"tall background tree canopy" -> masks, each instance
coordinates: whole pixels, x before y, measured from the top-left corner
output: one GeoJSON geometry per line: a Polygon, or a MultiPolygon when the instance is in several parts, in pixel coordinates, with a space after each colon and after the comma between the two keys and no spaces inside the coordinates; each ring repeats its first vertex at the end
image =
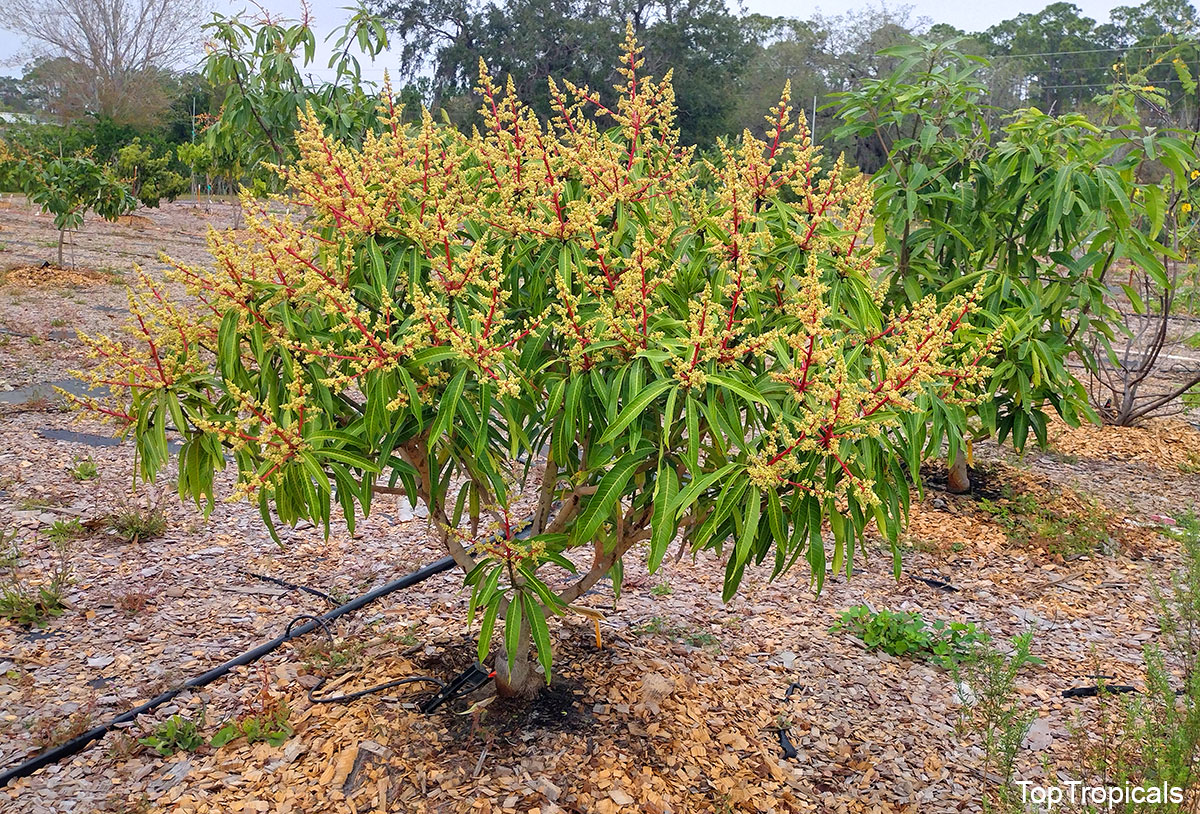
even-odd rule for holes
{"type": "Polygon", "coordinates": [[[172,5],[166,11],[153,0],[69,0],[65,15],[48,14],[47,0],[0,0],[9,27],[33,43],[23,77],[0,79],[0,109],[60,125],[36,136],[56,154],[92,147],[97,158],[115,161],[115,148],[137,136],[163,153],[183,143],[189,161],[174,165],[227,190],[262,179],[262,157],[281,160],[278,129],[290,130],[303,98],[343,111],[359,106],[369,115],[331,116],[326,123],[342,131],[370,126],[370,110],[353,100],[375,93],[383,69],[390,71],[397,99],[414,112],[420,103],[465,130],[480,124],[474,81],[482,59],[543,119],[553,114],[548,77],[591,88],[605,104],[614,101],[616,76],[607,57],[618,49],[627,20],[646,47],[646,70],[660,75],[672,69],[682,143],[710,150],[718,137],[763,132],[762,114],[787,80],[819,143],[868,173],[882,167],[887,149],[871,139],[838,136],[832,100],[896,69],[897,59],[885,52],[918,36],[989,60],[978,72],[993,131],[1011,111],[1033,106],[1053,115],[1096,112],[1093,100],[1111,84],[1146,78],[1171,106],[1175,119],[1190,109],[1187,85],[1197,73],[1199,18],[1190,0],[1157,0],[1114,8],[1106,20],[1092,19],[1070,2],[1056,2],[973,33],[912,14],[910,7],[881,5],[838,16],[776,17],[745,13],[719,0],[371,0],[342,30],[329,20],[267,21],[276,38],[256,57],[256,42],[230,34],[255,29],[252,17],[211,17],[199,1],[172,5]],[[241,152],[220,144],[224,121],[249,114],[231,64],[215,64],[214,55],[247,56],[248,80],[273,71],[291,78],[277,85],[292,102],[279,108],[277,122],[261,111],[269,137],[261,156],[250,155],[258,145],[252,139],[241,152]],[[88,28],[96,10],[112,7],[131,23],[112,36],[94,36],[88,28]],[[178,21],[148,44],[146,31],[133,23],[150,17],[178,21]],[[338,53],[327,67],[315,53],[321,31],[333,28],[326,45],[338,53]],[[210,152],[202,162],[189,145],[208,130],[210,152]],[[345,69],[353,53],[364,54],[363,72],[345,69]],[[353,48],[359,31],[367,33],[370,47],[353,48]],[[210,44],[204,64],[198,46],[204,39],[210,44]]]}

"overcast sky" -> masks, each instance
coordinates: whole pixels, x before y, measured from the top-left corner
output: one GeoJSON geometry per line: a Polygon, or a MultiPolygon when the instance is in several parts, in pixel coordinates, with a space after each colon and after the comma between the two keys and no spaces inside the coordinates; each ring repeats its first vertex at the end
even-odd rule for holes
{"type": "MultiPolygon", "coordinates": [[[[933,22],[945,22],[968,32],[982,30],[1000,21],[1024,12],[1037,12],[1053,0],[1008,0],[1002,3],[977,3],[960,0],[909,0],[915,17],[928,17],[933,22]]],[[[809,18],[815,13],[837,15],[879,3],[867,3],[862,0],[823,0],[819,3],[799,3],[788,0],[745,0],[745,9],[750,12],[771,15],[809,18]]],[[[317,30],[321,35],[340,26],[350,15],[343,7],[351,4],[351,0],[310,0],[317,30]]],[[[22,58],[28,47],[17,36],[0,29],[0,74],[20,75],[22,58]]],[[[1086,15],[1101,21],[1107,19],[1108,12],[1113,6],[1137,4],[1138,0],[1074,0],[1086,15]]],[[[300,0],[260,0],[260,5],[282,16],[299,17],[301,7],[300,0]]],[[[247,7],[245,0],[215,0],[216,9],[230,13],[247,7]]],[[[373,68],[363,71],[368,74],[378,74],[389,65],[385,55],[373,68]]],[[[898,8],[906,3],[892,2],[888,6],[898,8]]],[[[323,68],[327,57],[319,61],[323,68]]]]}

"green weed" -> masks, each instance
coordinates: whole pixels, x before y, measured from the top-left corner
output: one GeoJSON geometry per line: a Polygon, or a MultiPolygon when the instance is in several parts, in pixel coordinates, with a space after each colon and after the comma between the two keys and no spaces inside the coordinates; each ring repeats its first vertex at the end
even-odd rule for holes
{"type": "Polygon", "coordinates": [[[1110,552],[1115,544],[1108,530],[1111,514],[1096,501],[1080,496],[1081,509],[1062,508],[1061,503],[1048,503],[1045,497],[1029,493],[1015,493],[1006,487],[1003,498],[995,501],[983,499],[978,502],[979,508],[993,517],[1011,541],[1020,545],[1044,547],[1050,554],[1070,559],[1098,552],[1110,552]]]}
{"type": "Polygon", "coordinates": [[[83,482],[92,480],[98,477],[98,467],[92,457],[74,458],[70,472],[71,477],[78,482],[83,482]]]}
{"type": "Polygon", "coordinates": [[[207,742],[199,730],[203,727],[204,715],[202,710],[198,723],[178,714],[172,716],[159,724],[151,734],[138,740],[140,744],[150,747],[163,756],[169,756],[179,751],[195,751],[207,742]]]}
{"type": "Polygon", "coordinates": [[[929,622],[918,612],[880,610],[876,611],[865,605],[856,605],[842,612],[839,621],[831,628],[831,632],[847,632],[861,639],[870,650],[879,649],[891,655],[932,661],[944,667],[950,667],[969,656],[971,648],[988,640],[987,634],[979,631],[973,623],[935,621],[929,622]]]}

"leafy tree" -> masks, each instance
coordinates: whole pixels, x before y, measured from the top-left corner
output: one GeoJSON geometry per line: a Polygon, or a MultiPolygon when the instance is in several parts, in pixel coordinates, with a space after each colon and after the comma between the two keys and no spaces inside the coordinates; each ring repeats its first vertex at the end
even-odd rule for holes
{"type": "Polygon", "coordinates": [[[1039,106],[1043,111],[1064,112],[1091,98],[1107,81],[1113,53],[1103,51],[1104,43],[1101,39],[1094,19],[1083,16],[1079,8],[1068,2],[1054,2],[1038,13],[1024,13],[989,28],[981,37],[990,45],[990,55],[1018,61],[1024,67],[1027,76],[1039,93],[1039,106]]]}
{"type": "Polygon", "coordinates": [[[1117,332],[1088,332],[1094,352],[1089,370],[1093,401],[1105,420],[1125,426],[1152,415],[1183,408],[1178,399],[1200,383],[1200,375],[1189,374],[1164,386],[1158,375],[1167,344],[1171,341],[1171,317],[1186,274],[1188,257],[1196,255],[1200,236],[1192,210],[1200,201],[1200,163],[1196,155],[1200,118],[1196,103],[1197,85],[1183,57],[1195,55],[1195,45],[1189,44],[1160,52],[1151,64],[1114,84],[1096,100],[1102,111],[1101,127],[1086,133],[1079,148],[1096,154],[1117,175],[1108,185],[1119,194],[1120,210],[1113,213],[1113,231],[1119,230],[1121,243],[1129,245],[1130,266],[1124,281],[1116,280],[1127,304],[1118,309],[1117,332]],[[1181,82],[1175,91],[1154,84],[1149,74],[1168,65],[1181,82]]]}
{"type": "Polygon", "coordinates": [[[0,172],[18,185],[43,212],[53,215],[55,227],[59,230],[57,261],[60,268],[63,263],[63,249],[66,231],[81,226],[88,210],[110,221],[133,210],[138,203],[126,186],[104,164],[99,164],[87,155],[43,158],[9,153],[0,168],[0,172]]]}
{"type": "Polygon", "coordinates": [[[894,72],[841,97],[842,133],[874,139],[887,150],[887,162],[876,175],[877,238],[887,245],[883,260],[890,266],[888,302],[899,305],[975,280],[980,272],[994,268],[1003,273],[988,291],[982,308],[993,320],[998,336],[988,399],[961,417],[959,407],[934,406],[929,442],[934,453],[948,440],[952,491],[969,489],[960,427],[972,425],[975,436],[1008,438],[1022,449],[1031,429],[1042,444],[1046,437],[1046,409],[1052,407],[1071,424],[1088,413],[1086,393],[1065,365],[1078,331],[1076,320],[1090,321],[1110,315],[1102,282],[1114,256],[1092,244],[1108,213],[1109,195],[1094,179],[1107,173],[1092,155],[1088,161],[1063,144],[1086,127],[1086,122],[1059,120],[1031,111],[1013,123],[995,148],[982,101],[985,88],[979,75],[987,61],[958,53],[950,43],[920,43],[890,50],[901,62],[894,72]]]}
{"type": "Polygon", "coordinates": [[[584,91],[550,90],[562,113],[549,126],[483,72],[479,84],[485,128],[469,136],[426,115],[410,130],[385,98],[379,133],[358,146],[331,137],[314,112],[302,113],[297,160],[281,172],[311,214],[302,221],[249,206],[246,235],[215,235],[216,268],[174,268],[198,299],[180,302],[147,279],[133,301],[132,339],[94,339],[91,381],[111,388],[111,398],[83,401],[134,433],[144,476],[155,477],[167,462],[167,427],[180,432],[179,492],[211,507],[214,478],[228,449],[239,476],[235,494],[258,502],[267,525],[309,518],[329,528],[337,504],[349,524],[382,491],[425,501],[438,538],[468,575],[470,618],[480,617],[479,658],[500,632],[499,684],[503,692],[531,692],[539,683],[533,653],[550,679],[548,616],[573,612],[572,603],[608,574],[619,592],[625,557],[644,556],[655,570],[676,538],[684,550],[716,549],[727,558],[724,598],[735,593],[746,568],[770,559],[777,575],[804,557],[819,588],[828,568],[850,571],[870,521],[893,543],[902,528],[921,449],[908,430],[935,394],[969,396],[985,374],[977,350],[957,335],[971,318],[976,291],[891,312],[881,310],[873,272],[883,246],[870,240],[870,186],[838,162],[828,174],[785,97],[771,112],[769,138],[721,142],[718,159],[699,168],[678,140],[671,83],[648,78],[631,32],[620,69],[622,92],[613,106],[584,91]]]}
{"type": "Polygon", "coordinates": [[[1000,272],[980,302],[982,314],[992,319],[997,338],[986,400],[970,407],[965,418],[934,404],[929,439],[932,453],[948,438],[953,489],[969,486],[956,428],[967,425],[975,437],[1010,438],[1019,450],[1032,434],[1043,445],[1049,409],[1071,424],[1094,416],[1085,388],[1066,366],[1072,352],[1092,367],[1122,326],[1108,292],[1116,262],[1126,260],[1161,286],[1169,285],[1162,257],[1173,253],[1158,240],[1168,208],[1162,185],[1139,178],[1148,155],[1168,163],[1176,177],[1194,162],[1189,146],[1166,134],[1126,133],[1078,114],[1050,115],[1033,108],[1021,111],[997,135],[990,133],[979,75],[987,61],[957,53],[953,43],[922,43],[892,51],[902,62],[896,72],[843,97],[840,109],[847,131],[887,144],[888,161],[876,177],[877,238],[888,245],[882,257],[892,272],[887,301],[895,306],[974,282],[981,271],[1000,272]]]}
{"type": "Polygon", "coordinates": [[[512,77],[518,96],[545,118],[556,113],[547,78],[591,88],[606,105],[615,102],[613,83],[619,79],[607,58],[618,46],[627,19],[649,44],[646,49],[647,71],[663,73],[669,66],[673,71],[682,141],[687,144],[707,143],[717,136],[735,131],[736,96],[730,92],[755,50],[750,29],[719,0],[668,0],[604,3],[593,0],[509,0],[501,3],[466,0],[371,0],[370,7],[388,22],[399,47],[402,76],[412,79],[431,71],[430,104],[436,109],[446,109],[460,125],[476,124],[470,92],[481,59],[501,77],[512,77]]]}
{"type": "Polygon", "coordinates": [[[325,125],[341,138],[359,141],[374,124],[373,105],[362,82],[359,54],[374,58],[386,47],[387,39],[382,24],[360,8],[337,34],[328,67],[334,71],[335,80],[311,85],[302,72],[315,59],[316,36],[308,19],[297,22],[269,19],[259,25],[240,16],[228,17],[217,13],[205,29],[213,41],[202,70],[208,83],[223,90],[220,109],[204,133],[215,161],[235,179],[245,174],[261,186],[275,178],[268,165],[284,165],[296,157],[294,134],[297,117],[310,105],[325,125]]]}
{"type": "Polygon", "coordinates": [[[165,88],[167,73],[192,60],[200,45],[200,25],[205,13],[204,3],[193,0],[0,0],[0,9],[6,28],[29,39],[35,56],[44,60],[39,68],[51,75],[62,117],[69,119],[91,114],[139,125],[155,122],[167,103],[165,88]]]}
{"type": "Polygon", "coordinates": [[[170,168],[175,158],[173,151],[157,155],[137,137],[117,152],[116,161],[116,170],[119,177],[126,180],[134,197],[146,206],[157,207],[163,197],[171,201],[187,190],[187,179],[170,168]]]}
{"type": "Polygon", "coordinates": [[[177,156],[181,164],[188,167],[192,175],[193,193],[196,193],[195,179],[197,174],[203,175],[205,179],[205,190],[211,190],[212,174],[216,168],[211,149],[207,142],[202,141],[197,143],[186,142],[177,145],[177,156]]]}
{"type": "MultiPolygon", "coordinates": [[[[794,98],[800,107],[806,107],[811,120],[811,108],[803,103],[817,97],[822,108],[830,91],[836,57],[827,50],[828,32],[802,21],[779,18],[761,18],[755,22],[753,18],[744,21],[756,24],[754,39],[760,46],[749,61],[741,76],[735,120],[739,129],[750,128],[755,132],[761,132],[763,127],[761,111],[769,107],[778,95],[778,88],[790,81],[794,98]]],[[[817,134],[825,134],[831,127],[816,125],[817,134]]],[[[830,122],[828,116],[822,116],[826,125],[830,122]]]]}
{"type": "Polygon", "coordinates": [[[1110,11],[1110,22],[1099,27],[1099,33],[1110,45],[1130,47],[1157,43],[1168,37],[1178,39],[1195,37],[1200,27],[1195,6],[1188,0],[1147,0],[1139,6],[1117,6],[1110,11]]]}

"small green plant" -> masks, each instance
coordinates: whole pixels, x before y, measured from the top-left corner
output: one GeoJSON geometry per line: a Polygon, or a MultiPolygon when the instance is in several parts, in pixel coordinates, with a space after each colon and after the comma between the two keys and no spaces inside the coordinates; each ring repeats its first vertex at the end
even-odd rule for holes
{"type": "Polygon", "coordinates": [[[669,634],[672,629],[667,620],[660,616],[652,616],[652,617],[644,623],[633,628],[633,632],[639,635],[669,634]]]}
{"type": "Polygon", "coordinates": [[[161,535],[166,529],[166,519],[165,514],[160,507],[156,505],[144,508],[130,505],[120,510],[109,518],[109,527],[122,541],[134,543],[154,538],[161,535]]]}
{"type": "Polygon", "coordinates": [[[306,668],[311,672],[340,670],[362,659],[365,646],[360,640],[330,642],[323,638],[315,641],[310,645],[302,649],[300,654],[304,661],[306,668]]]}
{"type": "Polygon", "coordinates": [[[76,482],[83,482],[92,480],[98,477],[98,467],[95,461],[90,456],[73,458],[70,474],[76,482]]]}
{"type": "Polygon", "coordinates": [[[1178,467],[1183,474],[1200,474],[1200,453],[1193,451],[1189,451],[1185,460],[1179,463],[1178,467]]]}
{"type": "Polygon", "coordinates": [[[209,742],[213,747],[218,748],[244,736],[248,743],[266,742],[273,746],[279,746],[293,734],[294,730],[288,721],[290,710],[285,701],[277,700],[268,709],[258,713],[245,716],[235,721],[230,721],[221,726],[209,742]]]}
{"type": "Polygon", "coordinates": [[[45,533],[48,538],[57,544],[61,544],[85,535],[86,531],[77,518],[72,518],[68,520],[57,520],[47,529],[45,533]]]}
{"type": "Polygon", "coordinates": [[[684,634],[683,639],[686,643],[694,647],[709,649],[719,650],[721,645],[720,639],[713,634],[707,631],[697,631],[684,634]]]}
{"type": "Polygon", "coordinates": [[[51,320],[51,326],[57,328],[65,327],[68,323],[67,319],[58,318],[51,320]]]}
{"type": "Polygon", "coordinates": [[[831,632],[847,632],[860,638],[869,649],[879,649],[891,655],[929,660],[948,668],[968,656],[972,647],[988,640],[987,634],[979,631],[973,623],[935,621],[929,622],[918,612],[880,610],[876,612],[868,606],[860,604],[843,611],[838,622],[832,627],[831,632]]]}
{"type": "Polygon", "coordinates": [[[1026,666],[1041,664],[1041,660],[1031,654],[1032,632],[1027,632],[1011,639],[1011,653],[1005,653],[985,642],[976,643],[965,657],[951,667],[962,704],[959,723],[960,731],[976,733],[980,738],[983,755],[982,776],[988,785],[983,798],[985,811],[1021,811],[1020,796],[1014,782],[1016,756],[1037,714],[1016,691],[1016,678],[1026,666]]]}
{"type": "Polygon", "coordinates": [[[227,721],[216,732],[209,743],[216,749],[244,736],[248,743],[266,742],[273,746],[279,746],[293,734],[294,730],[289,722],[290,708],[284,699],[274,696],[270,691],[267,672],[262,670],[260,690],[252,711],[234,720],[227,721]]]}
{"type": "Polygon", "coordinates": [[[0,616],[22,626],[29,627],[41,626],[49,620],[62,614],[65,609],[61,592],[55,584],[43,585],[31,588],[17,584],[11,584],[0,590],[0,616]]]}
{"type": "Polygon", "coordinates": [[[1079,495],[1080,509],[1065,508],[1060,501],[1049,501],[1043,496],[1027,492],[1017,493],[1007,486],[1000,500],[981,499],[978,503],[979,508],[992,516],[1004,530],[1008,539],[1020,545],[1044,547],[1051,555],[1071,559],[1097,552],[1108,552],[1113,548],[1114,542],[1107,528],[1112,515],[1097,502],[1079,495]]]}
{"type": "Polygon", "coordinates": [[[694,647],[712,650],[720,650],[721,642],[719,638],[710,632],[701,630],[690,630],[684,627],[673,625],[664,618],[656,615],[652,617],[642,624],[633,628],[633,632],[639,635],[659,635],[682,642],[694,647]]]}
{"type": "Polygon", "coordinates": [[[206,743],[200,731],[204,721],[204,714],[202,710],[198,721],[194,721],[177,714],[160,723],[151,734],[139,739],[138,742],[154,750],[163,756],[169,756],[178,751],[195,751],[206,743]]]}
{"type": "Polygon", "coordinates": [[[673,593],[673,589],[669,582],[662,582],[653,587],[650,592],[654,597],[664,597],[673,593]]]}
{"type": "Polygon", "coordinates": [[[48,576],[36,584],[31,584],[20,568],[21,553],[16,541],[16,533],[0,528],[0,548],[5,552],[1,559],[8,572],[0,585],[0,617],[22,626],[29,627],[39,626],[62,614],[66,608],[63,596],[64,589],[71,581],[68,553],[65,544],[56,545],[56,562],[48,576]]]}

